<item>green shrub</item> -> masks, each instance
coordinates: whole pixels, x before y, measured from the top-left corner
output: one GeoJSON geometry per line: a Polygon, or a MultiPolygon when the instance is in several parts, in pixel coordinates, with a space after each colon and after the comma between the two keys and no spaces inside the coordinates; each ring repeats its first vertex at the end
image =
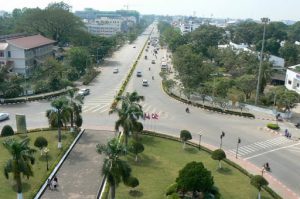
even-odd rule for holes
{"type": "Polygon", "coordinates": [[[269,123],[268,122],[267,127],[273,130],[279,130],[280,128],[278,124],[269,123]]]}
{"type": "Polygon", "coordinates": [[[1,135],[3,137],[10,136],[14,135],[14,131],[10,125],[6,125],[2,128],[1,135]]]}
{"type": "Polygon", "coordinates": [[[38,137],[37,137],[34,143],[34,147],[35,146],[41,150],[42,150],[43,147],[47,147],[48,146],[48,142],[47,139],[41,136],[40,136],[38,137]]]}
{"type": "Polygon", "coordinates": [[[176,193],[177,189],[177,183],[174,183],[170,185],[169,186],[166,191],[166,195],[168,196],[169,195],[173,195],[171,194],[176,193]]]}
{"type": "Polygon", "coordinates": [[[135,177],[130,176],[125,182],[125,185],[131,187],[131,188],[135,188],[135,187],[139,186],[139,180],[135,177]]]}

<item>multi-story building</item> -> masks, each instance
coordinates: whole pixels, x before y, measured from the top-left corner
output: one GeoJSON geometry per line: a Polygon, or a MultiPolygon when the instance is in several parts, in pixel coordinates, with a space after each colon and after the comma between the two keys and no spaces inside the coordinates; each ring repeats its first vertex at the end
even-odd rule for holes
{"type": "Polygon", "coordinates": [[[85,24],[87,28],[88,32],[89,32],[92,34],[104,36],[111,36],[116,34],[121,31],[123,20],[122,18],[115,18],[117,17],[112,18],[108,17],[101,17],[89,22],[86,22],[85,24]]]}
{"type": "Polygon", "coordinates": [[[40,35],[32,35],[34,36],[29,36],[14,38],[8,38],[4,40],[0,43],[0,66],[8,66],[12,72],[25,75],[25,76],[29,75],[34,68],[36,66],[40,63],[42,63],[45,58],[53,55],[53,46],[55,41],[47,38],[40,35]]]}
{"type": "Polygon", "coordinates": [[[300,94],[300,64],[296,65],[289,67],[288,68],[286,71],[285,83],[285,87],[289,90],[291,90],[295,91],[300,94]]]}

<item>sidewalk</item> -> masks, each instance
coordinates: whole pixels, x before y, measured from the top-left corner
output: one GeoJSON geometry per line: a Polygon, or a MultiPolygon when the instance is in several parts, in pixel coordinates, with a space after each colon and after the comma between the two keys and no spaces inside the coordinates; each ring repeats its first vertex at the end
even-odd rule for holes
{"type": "Polygon", "coordinates": [[[41,198],[44,199],[83,199],[81,198],[90,199],[95,199],[97,194],[98,190],[103,178],[101,174],[102,162],[104,157],[96,152],[96,146],[98,143],[105,144],[108,140],[114,136],[114,132],[108,131],[104,131],[86,130],[65,161],[62,166],[59,170],[57,174],[58,182],[59,185],[57,190],[51,190],[47,189],[41,198]]]}

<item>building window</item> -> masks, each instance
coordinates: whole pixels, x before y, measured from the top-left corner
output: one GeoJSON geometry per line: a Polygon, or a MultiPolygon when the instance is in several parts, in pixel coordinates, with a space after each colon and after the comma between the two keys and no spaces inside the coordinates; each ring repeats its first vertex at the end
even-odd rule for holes
{"type": "Polygon", "coordinates": [[[10,59],[11,55],[11,51],[8,51],[7,54],[7,55],[10,59]]]}
{"type": "Polygon", "coordinates": [[[0,57],[4,57],[4,51],[0,51],[0,57]]]}
{"type": "Polygon", "coordinates": [[[292,83],[291,80],[288,80],[288,84],[292,85],[290,84],[292,83]]]}
{"type": "Polygon", "coordinates": [[[299,87],[299,83],[297,83],[297,87],[299,87]]]}

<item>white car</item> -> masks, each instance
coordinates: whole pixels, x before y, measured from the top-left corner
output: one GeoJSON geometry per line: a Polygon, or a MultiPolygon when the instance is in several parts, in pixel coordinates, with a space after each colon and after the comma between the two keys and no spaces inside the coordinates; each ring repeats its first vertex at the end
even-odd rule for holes
{"type": "Polygon", "coordinates": [[[7,113],[0,113],[0,121],[3,121],[9,119],[9,114],[7,113]]]}
{"type": "Polygon", "coordinates": [[[80,89],[78,93],[79,95],[84,96],[85,96],[90,94],[90,89],[84,88],[82,89],[80,89]]]}
{"type": "Polygon", "coordinates": [[[115,74],[119,72],[119,69],[118,68],[114,68],[113,71],[114,75],[115,74]]]}
{"type": "Polygon", "coordinates": [[[145,79],[143,79],[142,82],[142,86],[146,86],[145,87],[149,86],[149,84],[147,80],[145,79]]]}

